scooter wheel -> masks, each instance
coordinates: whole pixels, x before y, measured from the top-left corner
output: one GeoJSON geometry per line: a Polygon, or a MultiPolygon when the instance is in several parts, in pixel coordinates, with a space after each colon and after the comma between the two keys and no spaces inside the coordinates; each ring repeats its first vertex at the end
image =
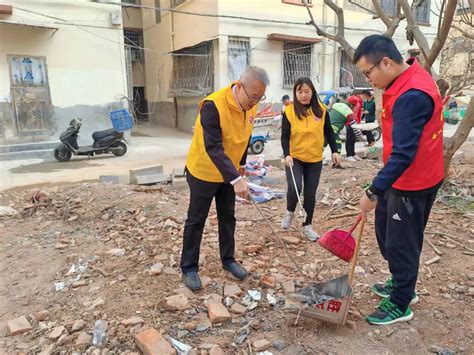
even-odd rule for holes
{"type": "Polygon", "coordinates": [[[375,142],[376,141],[380,140],[380,139],[382,135],[381,129],[380,128],[376,128],[376,129],[372,131],[375,142]]]}
{"type": "Polygon", "coordinates": [[[116,142],[110,147],[113,148],[112,153],[116,156],[124,156],[127,151],[127,145],[122,142],[116,142]]]}
{"type": "Polygon", "coordinates": [[[59,161],[60,162],[66,162],[70,160],[72,156],[72,152],[67,148],[65,147],[61,147],[63,148],[55,148],[54,153],[55,159],[59,161]]]}
{"type": "Polygon", "coordinates": [[[264,142],[260,140],[257,140],[250,145],[250,149],[253,154],[260,154],[263,152],[264,148],[264,142]]]}

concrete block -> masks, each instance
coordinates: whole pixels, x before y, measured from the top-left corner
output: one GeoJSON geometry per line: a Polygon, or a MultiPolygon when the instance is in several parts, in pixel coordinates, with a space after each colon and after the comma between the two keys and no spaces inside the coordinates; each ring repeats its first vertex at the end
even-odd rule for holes
{"type": "Polygon", "coordinates": [[[176,168],[174,169],[173,169],[172,173],[172,177],[185,177],[184,170],[184,168],[176,168]]]}
{"type": "Polygon", "coordinates": [[[163,166],[161,165],[154,165],[156,166],[151,166],[137,169],[133,169],[129,171],[130,179],[130,183],[133,184],[138,184],[137,179],[137,177],[142,176],[156,175],[163,174],[163,166]]]}
{"type": "Polygon", "coordinates": [[[148,175],[141,175],[135,176],[133,182],[131,181],[132,184],[143,185],[160,183],[165,182],[170,182],[171,178],[170,174],[152,174],[148,175]]]}
{"type": "Polygon", "coordinates": [[[173,175],[172,178],[172,184],[175,189],[184,189],[188,187],[187,181],[185,176],[178,176],[178,177],[173,175]]]}
{"type": "Polygon", "coordinates": [[[121,184],[129,184],[130,180],[130,177],[125,175],[116,175],[118,176],[112,175],[107,175],[103,176],[100,176],[99,181],[101,183],[121,184]]]}

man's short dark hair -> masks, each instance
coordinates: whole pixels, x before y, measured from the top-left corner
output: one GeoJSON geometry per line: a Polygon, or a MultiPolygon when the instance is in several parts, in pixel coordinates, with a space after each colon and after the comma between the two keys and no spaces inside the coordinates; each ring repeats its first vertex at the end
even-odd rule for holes
{"type": "Polygon", "coordinates": [[[381,61],[383,57],[387,57],[399,64],[403,64],[403,58],[400,52],[391,38],[385,36],[379,35],[371,35],[364,38],[360,43],[356,50],[354,55],[353,62],[355,64],[364,56],[366,57],[367,61],[373,64],[376,64],[381,61]]]}
{"type": "Polygon", "coordinates": [[[370,96],[372,96],[372,94],[370,90],[364,90],[360,93],[363,95],[370,96]]]}
{"type": "Polygon", "coordinates": [[[290,99],[289,95],[283,95],[282,99],[282,103],[283,102],[290,99]]]}

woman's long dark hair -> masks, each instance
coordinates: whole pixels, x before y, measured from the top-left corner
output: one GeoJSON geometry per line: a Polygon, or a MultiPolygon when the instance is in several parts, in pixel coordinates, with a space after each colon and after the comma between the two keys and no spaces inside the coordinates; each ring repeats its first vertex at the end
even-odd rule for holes
{"type": "Polygon", "coordinates": [[[322,117],[323,111],[320,105],[319,97],[313,84],[310,78],[306,77],[302,77],[297,79],[294,85],[293,90],[293,94],[294,100],[293,100],[295,112],[297,116],[300,120],[305,116],[307,116],[307,108],[297,100],[296,92],[301,86],[305,84],[309,86],[312,91],[312,95],[310,103],[311,108],[313,113],[318,117],[322,117]]]}

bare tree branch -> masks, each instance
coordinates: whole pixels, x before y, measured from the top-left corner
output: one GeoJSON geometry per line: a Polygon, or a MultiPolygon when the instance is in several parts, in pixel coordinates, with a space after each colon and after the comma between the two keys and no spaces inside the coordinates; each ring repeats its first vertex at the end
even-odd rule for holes
{"type": "Polygon", "coordinates": [[[391,26],[392,25],[392,21],[389,17],[383,10],[379,1],[380,0],[372,0],[372,3],[376,12],[377,15],[387,27],[387,28],[391,26]]]}
{"type": "Polygon", "coordinates": [[[307,0],[302,0],[305,6],[310,17],[310,22],[315,28],[318,35],[329,39],[335,41],[340,44],[345,51],[348,56],[352,59],[354,55],[355,50],[354,49],[345,38],[344,27],[344,13],[343,9],[338,6],[331,0],[324,0],[324,3],[332,9],[336,13],[337,17],[338,24],[337,28],[336,35],[330,34],[320,28],[316,23],[312,14],[309,6],[307,0]]]}
{"type": "Polygon", "coordinates": [[[474,40],[474,32],[469,32],[463,29],[459,26],[455,24],[452,24],[452,27],[458,31],[464,36],[469,39],[474,40]]]}
{"type": "Polygon", "coordinates": [[[446,4],[446,0],[442,0],[441,4],[441,8],[438,8],[438,14],[439,14],[438,18],[438,22],[437,33],[440,33],[441,27],[443,16],[443,11],[446,4]]]}
{"type": "Polygon", "coordinates": [[[407,38],[411,44],[415,39],[421,52],[424,58],[425,63],[427,61],[430,50],[428,42],[426,38],[420,29],[417,23],[414,12],[409,4],[407,0],[398,0],[403,11],[406,17],[407,23],[407,38]]]}
{"type": "Polygon", "coordinates": [[[435,61],[443,47],[446,41],[450,28],[451,27],[456,9],[457,1],[455,0],[448,0],[441,25],[439,29],[436,37],[434,41],[425,64],[425,69],[429,70],[435,61]]]}
{"type": "Polygon", "coordinates": [[[349,3],[362,9],[371,14],[376,15],[376,14],[373,10],[366,7],[352,0],[348,0],[349,3]]]}

